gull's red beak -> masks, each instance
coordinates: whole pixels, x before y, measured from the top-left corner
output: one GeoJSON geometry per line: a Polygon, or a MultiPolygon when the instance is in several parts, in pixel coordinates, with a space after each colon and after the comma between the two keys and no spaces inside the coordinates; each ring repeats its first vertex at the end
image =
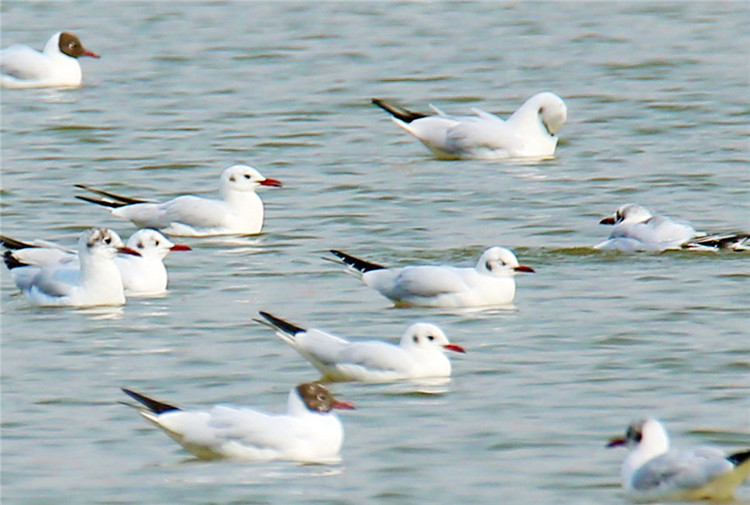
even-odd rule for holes
{"type": "Polygon", "coordinates": [[[626,445],[626,440],[622,437],[615,437],[610,440],[606,446],[608,448],[617,447],[626,445]]]}
{"type": "Polygon", "coordinates": [[[614,225],[615,223],[615,219],[613,216],[609,216],[611,217],[603,218],[599,223],[599,224],[610,225],[614,225]]]}
{"type": "Polygon", "coordinates": [[[464,353],[466,352],[463,347],[460,346],[455,344],[446,344],[448,345],[443,345],[444,349],[456,352],[464,353]]]}
{"type": "Polygon", "coordinates": [[[100,58],[100,55],[92,51],[91,51],[84,49],[83,54],[82,52],[81,56],[86,56],[94,58],[100,58]]]}
{"type": "Polygon", "coordinates": [[[332,408],[335,409],[353,410],[355,409],[354,405],[348,402],[342,401],[338,401],[338,400],[333,403],[332,408]]]}
{"type": "Polygon", "coordinates": [[[132,255],[137,256],[141,256],[141,254],[137,251],[131,248],[127,247],[121,247],[117,248],[117,253],[120,253],[132,255]]]}
{"type": "Polygon", "coordinates": [[[520,266],[515,267],[514,270],[520,272],[534,273],[535,271],[534,269],[528,266],[522,265],[518,265],[520,266]]]}
{"type": "Polygon", "coordinates": [[[192,250],[189,246],[182,244],[175,244],[169,249],[172,251],[188,251],[192,250]]]}
{"type": "Polygon", "coordinates": [[[260,185],[265,186],[278,187],[282,187],[282,183],[278,180],[271,178],[267,178],[260,182],[260,185]]]}

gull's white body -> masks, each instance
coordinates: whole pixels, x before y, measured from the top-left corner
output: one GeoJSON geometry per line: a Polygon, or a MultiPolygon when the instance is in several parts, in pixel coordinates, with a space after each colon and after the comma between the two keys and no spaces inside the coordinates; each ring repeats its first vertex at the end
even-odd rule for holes
{"type": "MultiPolygon", "coordinates": [[[[168,275],[163,259],[176,247],[185,251],[185,246],[177,245],[170,241],[161,233],[152,229],[141,229],[134,233],[128,240],[126,246],[140,253],[140,257],[130,254],[119,254],[115,256],[114,261],[120,273],[126,297],[137,297],[158,296],[167,291],[168,275]]],[[[77,268],[79,264],[77,253],[57,244],[42,240],[37,240],[31,243],[34,247],[15,250],[11,253],[17,260],[31,266],[23,268],[23,275],[28,276],[33,267],[40,267],[64,266],[70,268],[77,268]]]]}
{"type": "Polygon", "coordinates": [[[72,87],[80,86],[82,82],[82,73],[80,65],[77,59],[63,53],[59,50],[58,43],[61,32],[52,35],[41,52],[21,44],[14,44],[0,52],[0,82],[4,88],[72,87]]]}
{"type": "Polygon", "coordinates": [[[408,123],[395,117],[391,118],[394,123],[418,139],[440,159],[498,159],[524,157],[545,158],[554,156],[558,138],[555,134],[562,126],[566,120],[567,110],[563,100],[553,93],[546,92],[533,95],[512,115],[506,121],[495,115],[476,108],[472,109],[474,116],[450,116],[432,106],[434,115],[414,120],[408,123]]]}
{"type": "Polygon", "coordinates": [[[629,441],[630,452],[623,463],[621,471],[621,481],[628,497],[633,501],[641,502],[705,500],[722,501],[731,499],[735,489],[750,475],[750,459],[739,465],[734,465],[723,451],[710,447],[700,447],[684,450],[670,450],[667,432],[661,423],[655,419],[649,419],[643,422],[642,438],[639,442],[629,441]]]}
{"type": "Polygon", "coordinates": [[[337,462],[344,437],[343,427],[337,415],[331,412],[323,413],[310,411],[302,401],[295,388],[289,394],[286,414],[271,414],[252,409],[225,405],[217,405],[208,410],[176,410],[158,414],[142,410],[142,415],[165,432],[187,450],[202,459],[215,459],[220,458],[257,461],[279,459],[309,463],[314,462],[337,462]]]}
{"type": "Polygon", "coordinates": [[[512,304],[516,290],[514,276],[518,270],[531,271],[528,267],[520,266],[513,252],[505,248],[495,246],[484,251],[475,267],[431,266],[410,266],[399,268],[386,268],[364,272],[361,277],[365,284],[400,306],[418,306],[451,308],[460,307],[505,306],[512,304]]]}
{"type": "Polygon", "coordinates": [[[279,338],[290,345],[315,366],[321,373],[324,380],[337,381],[386,382],[408,379],[437,378],[451,377],[451,364],[445,353],[445,349],[464,351],[459,347],[451,344],[446,336],[437,326],[426,323],[416,323],[407,328],[398,345],[386,342],[372,340],[366,341],[350,341],[313,328],[300,331],[274,325],[270,319],[270,326],[276,329],[279,338]]]}
{"type": "Polygon", "coordinates": [[[624,252],[643,251],[661,251],[673,249],[696,249],[713,250],[722,247],[738,250],[747,249],[746,243],[747,237],[741,234],[709,235],[702,232],[698,232],[687,222],[660,215],[654,215],[647,209],[637,204],[630,203],[619,207],[613,217],[602,220],[602,224],[614,224],[612,231],[608,239],[596,245],[595,249],[606,250],[615,250],[624,252]],[[721,245],[714,245],[722,241],[726,243],[721,245]]]}
{"type": "Polygon", "coordinates": [[[221,200],[209,199],[191,195],[186,195],[161,203],[135,203],[112,209],[112,215],[131,221],[139,227],[157,228],[168,235],[179,236],[208,236],[234,234],[250,235],[260,233],[264,219],[264,204],[255,190],[264,185],[280,185],[277,180],[265,178],[257,170],[245,165],[235,165],[223,171],[220,181],[221,200]]]}
{"type": "Polygon", "coordinates": [[[82,234],[79,241],[78,254],[79,261],[74,260],[41,267],[21,267],[12,270],[14,280],[19,288],[35,306],[70,306],[81,307],[111,305],[121,305],[125,303],[125,295],[121,275],[114,261],[118,248],[124,245],[117,234],[110,230],[102,229],[92,229],[82,234]],[[100,237],[108,237],[112,242],[104,243],[100,237]],[[94,232],[98,232],[99,236],[93,236],[94,232]]]}

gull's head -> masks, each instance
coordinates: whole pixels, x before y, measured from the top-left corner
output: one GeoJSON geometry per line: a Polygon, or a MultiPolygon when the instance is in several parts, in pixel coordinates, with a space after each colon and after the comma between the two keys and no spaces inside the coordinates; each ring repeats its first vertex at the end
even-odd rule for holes
{"type": "Polygon", "coordinates": [[[560,130],[566,121],[567,117],[567,108],[563,100],[558,96],[550,92],[543,92],[535,95],[529,100],[535,104],[541,121],[548,133],[553,136],[560,130]]]}
{"type": "Polygon", "coordinates": [[[86,49],[82,44],[76,35],[66,32],[62,32],[56,35],[58,48],[61,53],[76,59],[81,56],[86,56],[95,58],[99,58],[99,55],[86,49]]]}
{"type": "Polygon", "coordinates": [[[653,418],[635,421],[628,426],[624,437],[616,437],[611,439],[606,447],[613,447],[624,446],[631,450],[643,447],[648,448],[649,452],[662,453],[667,451],[669,447],[669,439],[665,429],[660,421],[653,418]]]}
{"type": "Polygon", "coordinates": [[[462,353],[466,351],[462,347],[455,344],[451,344],[447,337],[441,329],[434,324],[426,323],[416,323],[409,326],[401,338],[400,344],[402,348],[428,350],[448,350],[462,353]]]}
{"type": "Polygon", "coordinates": [[[354,409],[353,405],[347,402],[337,400],[328,389],[318,383],[305,383],[297,386],[296,391],[302,401],[308,409],[313,412],[326,413],[334,409],[354,409]]]}
{"type": "Polygon", "coordinates": [[[223,191],[230,191],[253,192],[261,186],[282,187],[281,182],[275,179],[267,178],[260,173],[257,169],[246,165],[234,165],[224,170],[221,177],[221,187],[223,191]]]}
{"type": "Polygon", "coordinates": [[[160,232],[154,229],[148,228],[137,230],[128,240],[127,247],[136,251],[143,257],[152,257],[160,259],[164,259],[171,251],[179,251],[192,250],[189,246],[181,244],[176,244],[172,242],[160,232]]]}
{"type": "Polygon", "coordinates": [[[524,265],[520,265],[514,253],[510,250],[506,248],[498,246],[493,246],[484,251],[477,262],[476,269],[479,273],[500,277],[511,277],[518,272],[534,272],[533,268],[524,265]]]}
{"type": "Polygon", "coordinates": [[[599,224],[613,225],[623,223],[629,224],[642,223],[647,221],[653,217],[650,211],[644,207],[640,205],[632,203],[628,203],[619,207],[613,216],[610,216],[601,220],[599,224]]]}
{"type": "Polygon", "coordinates": [[[126,247],[117,233],[110,229],[98,227],[90,229],[82,233],[79,242],[79,256],[83,258],[90,256],[109,258],[113,258],[118,252],[140,256],[140,253],[130,248],[126,247]]]}

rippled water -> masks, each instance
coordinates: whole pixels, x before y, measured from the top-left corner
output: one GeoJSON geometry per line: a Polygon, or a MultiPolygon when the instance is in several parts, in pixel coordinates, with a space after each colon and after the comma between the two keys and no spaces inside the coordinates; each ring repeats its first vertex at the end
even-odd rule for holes
{"type": "MultiPolygon", "coordinates": [[[[123,309],[45,310],[30,307],[2,273],[2,492],[5,503],[566,503],[623,504],[618,477],[623,454],[602,447],[632,419],[656,414],[665,420],[677,445],[709,443],[731,450],[750,446],[750,338],[750,256],[742,254],[605,254],[590,249],[608,233],[597,221],[628,200],[692,221],[699,230],[750,229],[750,172],[748,168],[748,3],[223,3],[3,2],[2,8],[3,46],[20,41],[40,48],[54,30],[70,29],[103,59],[83,61],[85,86],[77,90],[2,91],[2,232],[24,239],[43,237],[71,242],[86,226],[108,225],[129,236],[133,227],[73,198],[75,182],[97,185],[136,196],[157,197],[215,190],[220,171],[234,162],[250,163],[286,187],[263,192],[267,213],[265,233],[253,238],[187,239],[194,251],[169,256],[171,290],[165,298],[131,300],[123,309]],[[444,393],[415,391],[404,385],[335,384],[334,392],[359,407],[342,415],[347,437],[340,465],[193,463],[182,449],[121,404],[120,386],[127,385],[189,408],[225,401],[282,409],[290,386],[318,377],[311,366],[252,319],[260,309],[344,335],[396,339],[412,320],[434,321],[469,352],[454,359],[454,379],[444,393]],[[438,161],[370,104],[370,97],[391,97],[420,110],[430,102],[459,113],[475,106],[509,115],[528,95],[551,89],[567,100],[569,115],[555,159],[541,163],[438,161]],[[511,247],[538,273],[518,277],[517,311],[460,311],[389,308],[389,303],[320,257],[335,247],[390,265],[422,262],[471,264],[492,243],[511,247]]],[[[737,493],[748,501],[748,484],[737,493]]]]}

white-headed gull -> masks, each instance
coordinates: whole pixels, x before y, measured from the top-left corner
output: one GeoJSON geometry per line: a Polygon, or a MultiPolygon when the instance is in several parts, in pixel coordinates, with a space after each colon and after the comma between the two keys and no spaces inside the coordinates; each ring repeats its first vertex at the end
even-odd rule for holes
{"type": "Polygon", "coordinates": [[[669,438],[663,425],[657,420],[652,418],[633,423],[628,427],[625,438],[619,437],[611,439],[607,447],[626,446],[631,450],[623,464],[621,471],[622,486],[631,500],[641,502],[702,500],[721,501],[732,499],[735,488],[747,479],[750,474],[750,450],[730,455],[711,447],[697,447],[685,450],[670,450],[669,438]]]}
{"type": "Polygon", "coordinates": [[[81,56],[99,58],[99,55],[84,48],[80,41],[75,35],[65,32],[58,32],[51,36],[41,53],[25,45],[19,44],[14,44],[0,52],[0,83],[7,88],[69,87],[76,87],[81,85],[82,79],[82,71],[77,58],[81,56]]]}
{"type": "MultiPolygon", "coordinates": [[[[157,230],[146,228],[136,231],[128,240],[126,246],[140,254],[139,256],[126,253],[118,254],[114,260],[120,272],[126,296],[131,297],[157,296],[162,294],[167,290],[168,276],[163,260],[170,252],[192,250],[188,245],[173,243],[157,230]]],[[[78,257],[76,251],[67,249],[56,243],[40,240],[26,243],[0,234],[0,242],[11,250],[3,253],[7,267],[42,267],[59,264],[78,264],[78,257]]]]}
{"type": "Polygon", "coordinates": [[[560,97],[550,92],[542,92],[534,95],[506,120],[477,108],[472,108],[473,116],[454,116],[448,115],[431,105],[432,115],[414,112],[381,99],[372,99],[373,103],[390,113],[394,123],[419,140],[440,159],[497,159],[522,157],[547,158],[554,155],[558,140],[557,133],[566,121],[567,113],[566,105],[560,97]]]}
{"type": "Polygon", "coordinates": [[[463,348],[455,344],[451,344],[441,329],[430,323],[415,323],[408,327],[397,346],[391,343],[373,340],[349,341],[314,328],[304,329],[261,310],[260,314],[265,320],[255,320],[274,328],[280,339],[287,343],[313,364],[322,373],[322,380],[335,381],[387,382],[407,379],[442,378],[451,376],[451,364],[444,351],[465,352],[463,348]]]}
{"type": "Polygon", "coordinates": [[[123,387],[124,392],[145,406],[140,412],[142,416],[157,426],[191,453],[201,459],[267,460],[280,459],[308,463],[323,463],[339,461],[344,435],[342,424],[332,409],[354,409],[351,404],[337,400],[324,386],[316,383],[306,383],[293,388],[289,394],[286,414],[265,413],[254,409],[224,405],[217,405],[207,410],[183,410],[175,406],[155,400],[123,387]]]}
{"type": "Polygon", "coordinates": [[[456,307],[474,307],[510,305],[514,301],[515,291],[514,275],[518,272],[535,272],[531,267],[520,265],[514,253],[505,247],[493,246],[483,252],[475,267],[431,266],[410,266],[399,268],[390,268],[363,260],[337,250],[329,251],[342,262],[361,274],[362,279],[367,286],[376,290],[399,306],[456,307]]]}
{"type": "Polygon", "coordinates": [[[48,265],[40,268],[36,267],[13,268],[17,266],[9,262],[6,255],[6,264],[12,270],[16,284],[35,306],[69,306],[82,307],[112,305],[121,305],[125,303],[125,295],[121,275],[114,261],[115,256],[118,252],[139,255],[135,250],[125,247],[121,239],[114,231],[104,228],[92,228],[82,233],[78,244],[78,261],[48,265]]]}
{"type": "Polygon", "coordinates": [[[662,251],[670,249],[684,249],[715,250],[722,249],[745,250],[750,249],[750,235],[733,233],[712,235],[696,231],[689,223],[660,215],[653,215],[649,210],[638,204],[629,203],[619,207],[614,215],[601,220],[600,224],[613,225],[614,227],[608,239],[596,245],[595,249],[608,250],[616,250],[625,252],[638,251],[662,251]]]}
{"type": "Polygon", "coordinates": [[[264,215],[263,203],[255,190],[263,186],[280,187],[281,183],[275,179],[264,177],[258,170],[246,165],[234,165],[224,170],[220,179],[220,190],[221,200],[209,199],[191,195],[184,195],[162,203],[154,203],[143,200],[122,196],[83,185],[75,185],[100,196],[94,197],[77,195],[76,198],[112,208],[112,215],[131,221],[140,227],[157,228],[169,235],[184,236],[247,235],[260,233],[263,225],[264,215]]]}

